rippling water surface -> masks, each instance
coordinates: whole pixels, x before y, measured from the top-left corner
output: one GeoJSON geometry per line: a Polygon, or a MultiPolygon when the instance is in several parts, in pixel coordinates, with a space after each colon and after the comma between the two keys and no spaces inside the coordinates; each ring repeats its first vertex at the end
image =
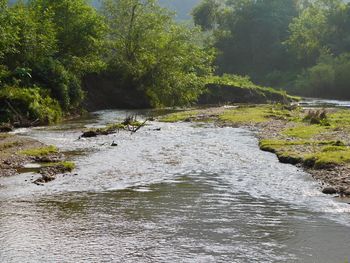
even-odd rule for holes
{"type": "Polygon", "coordinates": [[[46,143],[57,145],[65,151],[74,151],[72,155],[78,166],[75,175],[58,177],[55,181],[44,186],[37,186],[26,181],[38,175],[28,174],[0,179],[0,262],[319,262],[345,262],[350,255],[350,206],[320,194],[317,183],[307,174],[293,166],[279,163],[274,155],[258,150],[257,141],[252,133],[244,129],[218,128],[210,125],[185,123],[169,124],[153,122],[132,135],[126,132],[84,140],[77,140],[84,126],[98,126],[113,120],[122,119],[131,112],[115,111],[103,111],[90,118],[75,121],[46,129],[23,130],[24,135],[34,137],[46,143]],[[118,143],[117,147],[110,147],[112,141],[118,143]]]}

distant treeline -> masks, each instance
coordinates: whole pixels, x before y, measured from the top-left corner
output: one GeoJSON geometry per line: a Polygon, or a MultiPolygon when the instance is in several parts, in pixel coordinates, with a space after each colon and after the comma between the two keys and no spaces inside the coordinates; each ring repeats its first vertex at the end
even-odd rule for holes
{"type": "Polygon", "coordinates": [[[201,32],[197,29],[174,23],[172,12],[159,6],[157,0],[103,0],[98,10],[91,5],[91,1],[79,0],[40,0],[18,1],[10,5],[7,0],[0,0],[0,121],[24,122],[49,123],[59,119],[65,114],[80,111],[85,95],[82,83],[85,78],[92,74],[100,74],[106,76],[113,76],[114,82],[120,88],[130,92],[135,91],[145,96],[151,106],[165,106],[184,105],[195,101],[204,88],[206,77],[212,73],[212,64],[214,57],[213,49],[202,45],[201,32]]]}
{"type": "Polygon", "coordinates": [[[251,76],[255,82],[276,87],[285,88],[298,94],[312,96],[323,97],[350,98],[350,7],[347,1],[335,0],[204,0],[193,11],[194,20],[196,24],[201,26],[202,30],[208,32],[213,45],[218,49],[218,55],[216,59],[217,74],[232,73],[251,76]]]}

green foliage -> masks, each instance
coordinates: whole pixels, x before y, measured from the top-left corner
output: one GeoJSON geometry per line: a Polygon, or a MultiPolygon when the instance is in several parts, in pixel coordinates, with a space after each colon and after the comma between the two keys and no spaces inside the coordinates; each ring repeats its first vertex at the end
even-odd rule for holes
{"type": "Polygon", "coordinates": [[[40,83],[45,83],[45,86],[49,88],[51,96],[55,98],[59,101],[61,105],[64,110],[69,110],[73,109],[78,108],[84,97],[84,93],[81,86],[81,82],[80,78],[71,71],[66,68],[62,63],[57,60],[49,58],[35,65],[33,71],[33,77],[40,86],[40,83]]]}
{"type": "Polygon", "coordinates": [[[213,53],[200,45],[198,41],[199,31],[195,28],[191,29],[179,24],[174,23],[172,16],[168,11],[162,8],[153,0],[142,1],[136,0],[105,0],[103,6],[103,12],[109,26],[110,53],[109,70],[120,79],[121,86],[127,89],[132,89],[145,92],[149,98],[153,106],[165,106],[184,105],[195,101],[204,88],[204,77],[211,74],[211,64],[213,57],[213,53]]]}
{"type": "Polygon", "coordinates": [[[204,0],[194,11],[194,21],[205,29],[215,29],[213,33],[215,41],[215,46],[220,51],[216,61],[219,73],[228,73],[251,76],[256,81],[265,79],[267,74],[276,69],[283,70],[289,69],[293,65],[291,57],[287,56],[287,52],[282,42],[288,38],[288,25],[297,14],[297,8],[296,1],[286,0],[265,0],[259,1],[251,0],[229,1],[220,1],[204,0]]]}
{"type": "Polygon", "coordinates": [[[288,97],[289,98],[296,99],[298,98],[293,98],[287,95],[285,91],[279,90],[269,87],[265,87],[258,85],[254,84],[248,76],[233,75],[229,74],[224,74],[223,76],[219,77],[220,76],[215,76],[207,78],[207,84],[214,84],[230,86],[234,88],[235,87],[257,90],[267,94],[267,93],[279,95],[288,97]]]}
{"type": "Polygon", "coordinates": [[[220,5],[218,1],[216,0],[204,0],[196,7],[194,9],[192,13],[194,20],[195,24],[200,26],[204,30],[210,30],[214,29],[216,25],[219,18],[219,11],[220,5]]]}
{"type": "Polygon", "coordinates": [[[350,81],[350,76],[348,73],[350,70],[350,53],[345,53],[337,57],[329,55],[325,55],[320,58],[318,63],[304,71],[304,73],[299,75],[296,81],[295,85],[295,89],[298,93],[310,96],[327,97],[335,97],[342,98],[345,96],[349,96],[350,92],[348,88],[348,84],[350,81]]]}
{"type": "Polygon", "coordinates": [[[52,123],[60,120],[62,116],[62,112],[60,107],[57,101],[48,96],[45,92],[39,88],[28,88],[7,87],[0,89],[0,112],[3,112],[0,116],[0,121],[6,122],[11,121],[19,120],[15,118],[23,117],[29,120],[39,120],[38,124],[39,123],[44,124],[52,123]]]}
{"type": "Polygon", "coordinates": [[[262,103],[274,102],[283,103],[288,103],[292,101],[296,101],[300,98],[289,96],[285,91],[273,89],[274,88],[260,86],[253,83],[248,76],[244,76],[225,74],[220,77],[218,76],[208,77],[206,83],[208,89],[209,97],[216,98],[223,102],[231,102],[262,103]]]}
{"type": "MultiPolygon", "coordinates": [[[[3,59],[5,54],[9,52],[13,52],[15,48],[16,42],[17,42],[16,37],[13,33],[13,28],[11,25],[11,23],[13,19],[11,14],[7,5],[7,1],[5,0],[0,0],[0,53],[0,62],[3,59]]],[[[1,71],[4,70],[0,68],[0,82],[1,80],[1,71]]]]}
{"type": "Polygon", "coordinates": [[[204,0],[193,10],[194,22],[209,34],[208,42],[214,41],[214,45],[219,51],[216,59],[217,73],[222,74],[226,73],[242,75],[249,75],[256,83],[271,86],[277,86],[305,96],[322,97],[350,98],[350,93],[347,87],[349,80],[350,42],[350,5],[347,1],[335,0],[298,1],[294,0],[234,0],[217,1],[213,0],[204,0]]]}
{"type": "MultiPolygon", "coordinates": [[[[104,21],[97,11],[84,0],[60,0],[56,1],[40,0],[20,1],[9,7],[6,1],[0,0],[0,89],[3,99],[9,100],[14,106],[22,117],[31,120],[39,119],[42,123],[57,121],[61,116],[61,111],[57,101],[66,112],[75,111],[79,108],[84,98],[84,94],[81,83],[84,76],[89,73],[99,71],[105,67],[103,57],[106,28],[104,21]]],[[[14,112],[5,105],[1,103],[1,111],[7,113],[1,118],[13,119],[14,112]]]]}
{"type": "Polygon", "coordinates": [[[303,11],[299,17],[295,18],[291,24],[289,25],[290,35],[288,39],[285,43],[290,49],[290,50],[296,54],[300,60],[307,64],[316,60],[321,53],[323,48],[322,39],[327,31],[327,17],[326,10],[318,7],[320,6],[316,5],[311,5],[303,11]]]}
{"type": "Polygon", "coordinates": [[[54,26],[57,40],[57,55],[61,63],[75,74],[80,76],[89,72],[95,72],[105,67],[101,55],[103,48],[106,31],[106,27],[101,16],[97,12],[94,7],[90,6],[85,0],[60,0],[56,1],[46,0],[31,0],[31,5],[39,17],[44,17],[48,12],[51,20],[54,26]]]}

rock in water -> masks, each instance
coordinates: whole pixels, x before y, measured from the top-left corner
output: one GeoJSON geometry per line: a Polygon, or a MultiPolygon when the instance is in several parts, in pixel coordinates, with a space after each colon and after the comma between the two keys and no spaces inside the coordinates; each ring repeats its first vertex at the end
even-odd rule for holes
{"type": "Polygon", "coordinates": [[[335,188],[331,187],[327,187],[323,189],[322,192],[322,193],[332,195],[332,194],[336,194],[337,192],[335,188]]]}
{"type": "Polygon", "coordinates": [[[95,137],[99,134],[95,131],[90,130],[92,131],[87,131],[82,134],[81,137],[86,138],[87,138],[95,137]]]}

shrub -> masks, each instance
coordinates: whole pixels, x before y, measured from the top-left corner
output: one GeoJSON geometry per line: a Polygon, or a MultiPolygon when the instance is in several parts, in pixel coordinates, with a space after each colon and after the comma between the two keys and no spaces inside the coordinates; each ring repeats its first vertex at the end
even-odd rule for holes
{"type": "Polygon", "coordinates": [[[298,76],[295,82],[295,86],[296,92],[307,96],[326,97],[330,97],[343,98],[350,97],[349,83],[350,83],[350,53],[345,53],[337,57],[334,57],[330,55],[325,55],[321,57],[318,63],[314,66],[305,70],[303,73],[298,76]]]}
{"type": "Polygon", "coordinates": [[[0,110],[3,114],[1,116],[1,121],[7,122],[10,121],[20,122],[24,120],[29,121],[35,121],[39,124],[47,124],[57,122],[62,116],[62,112],[60,107],[57,101],[53,99],[49,96],[41,89],[37,87],[31,88],[6,87],[0,90],[0,110]]]}
{"type": "Polygon", "coordinates": [[[324,110],[318,110],[314,111],[310,110],[306,115],[303,120],[310,123],[311,124],[320,124],[325,126],[329,126],[330,125],[328,120],[327,119],[327,112],[324,110]]]}

